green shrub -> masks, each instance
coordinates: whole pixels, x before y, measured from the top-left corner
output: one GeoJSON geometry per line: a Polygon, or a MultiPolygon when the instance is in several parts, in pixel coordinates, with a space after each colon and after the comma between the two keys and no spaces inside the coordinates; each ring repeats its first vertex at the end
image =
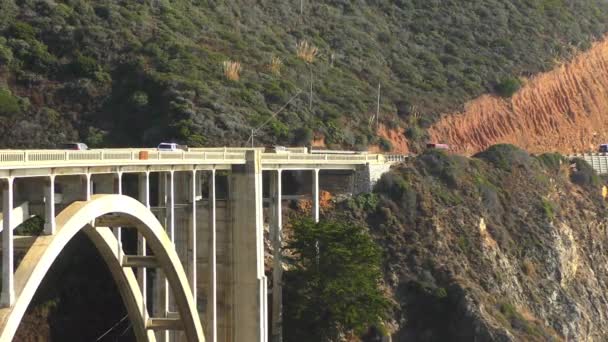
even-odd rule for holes
{"type": "Polygon", "coordinates": [[[36,39],[35,37],[36,33],[34,29],[31,25],[27,23],[22,21],[18,21],[13,24],[9,29],[9,34],[15,38],[24,40],[29,42],[36,39]]]}
{"type": "Polygon", "coordinates": [[[312,141],[313,137],[313,133],[311,129],[306,127],[301,127],[292,131],[293,138],[292,139],[293,144],[297,146],[308,146],[312,141]]]}
{"type": "Polygon", "coordinates": [[[421,128],[416,125],[412,125],[414,126],[409,126],[405,131],[405,136],[413,141],[420,141],[424,136],[424,132],[421,128]]]}
{"type": "Polygon", "coordinates": [[[518,78],[514,77],[507,77],[499,82],[495,87],[495,90],[499,96],[507,98],[510,97],[519,90],[521,86],[521,82],[518,78]]]}
{"type": "Polygon", "coordinates": [[[76,56],[70,65],[70,68],[74,75],[81,77],[95,78],[95,73],[99,71],[100,69],[95,59],[91,57],[85,56],[81,54],[77,54],[76,56]]]}
{"type": "Polygon", "coordinates": [[[0,88],[0,116],[10,116],[21,113],[21,109],[20,102],[18,97],[13,96],[9,89],[4,88],[0,88]]]}
{"type": "Polygon", "coordinates": [[[544,153],[536,157],[546,169],[556,172],[559,171],[560,167],[566,162],[567,162],[566,158],[562,155],[558,153],[544,153]]]}
{"type": "Polygon", "coordinates": [[[37,236],[41,234],[44,229],[44,221],[41,217],[37,216],[33,216],[25,221],[15,228],[15,234],[18,235],[37,236]]]}
{"type": "Polygon", "coordinates": [[[431,149],[426,151],[415,160],[421,167],[425,171],[434,176],[439,178],[445,184],[452,188],[458,187],[465,172],[466,164],[467,163],[466,159],[448,155],[443,151],[435,149],[431,149]]]}
{"type": "Polygon", "coordinates": [[[132,94],[131,99],[131,101],[130,99],[131,105],[135,108],[140,109],[148,105],[148,101],[149,101],[147,93],[143,91],[137,91],[132,94]]]}
{"type": "Polygon", "coordinates": [[[393,148],[391,141],[385,138],[381,137],[379,141],[379,146],[382,151],[387,152],[392,150],[393,148]]]}
{"type": "Polygon", "coordinates": [[[543,198],[542,201],[542,206],[543,212],[546,218],[550,221],[554,220],[555,218],[555,214],[556,210],[555,205],[554,203],[547,199],[543,198]]]}
{"type": "Polygon", "coordinates": [[[513,145],[507,144],[498,144],[490,147],[486,150],[476,154],[474,157],[488,161],[498,168],[507,171],[512,171],[516,167],[522,167],[529,169],[533,162],[533,158],[525,151],[513,145]]]}
{"type": "Polygon", "coordinates": [[[13,54],[10,48],[0,43],[0,66],[5,65],[7,65],[11,63],[13,59],[13,54]]]}
{"type": "Polygon", "coordinates": [[[571,161],[575,164],[575,170],[571,172],[570,178],[572,182],[581,186],[598,186],[600,183],[600,179],[595,171],[590,164],[588,164],[584,159],[576,158],[571,161]]]}

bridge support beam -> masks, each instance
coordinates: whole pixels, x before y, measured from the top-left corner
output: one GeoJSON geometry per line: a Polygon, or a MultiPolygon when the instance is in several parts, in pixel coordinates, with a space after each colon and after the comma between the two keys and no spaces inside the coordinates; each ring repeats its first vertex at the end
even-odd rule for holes
{"type": "MultiPolygon", "coordinates": [[[[116,251],[117,249],[117,256],[120,263],[123,256],[122,250],[123,252],[122,245],[122,231],[121,227],[114,227],[114,234],[116,238],[117,242],[116,251]]],[[[115,174],[114,173],[113,186],[114,193],[121,195],[122,193],[122,174],[123,173],[119,172],[115,174]]]]}
{"type": "Polygon", "coordinates": [[[82,191],[80,196],[79,196],[82,200],[89,201],[91,198],[92,193],[91,180],[91,175],[92,174],[88,173],[86,174],[81,176],[82,183],[81,190],[82,191]]]}
{"type": "Polygon", "coordinates": [[[50,175],[45,184],[45,192],[44,196],[45,208],[45,212],[44,235],[51,235],[55,234],[56,227],[55,216],[55,175],[50,175]]]}
{"type": "Polygon", "coordinates": [[[318,169],[314,169],[312,174],[312,203],[313,201],[312,210],[312,217],[313,215],[314,222],[319,222],[319,210],[320,212],[319,203],[319,174],[320,170],[318,169]]]}
{"type": "Polygon", "coordinates": [[[15,302],[14,277],[14,254],[12,221],[13,203],[13,188],[14,178],[8,178],[3,181],[2,188],[2,198],[3,220],[2,243],[2,291],[0,297],[0,304],[3,307],[11,307],[15,302]]]}
{"type": "MultiPolygon", "coordinates": [[[[150,174],[147,170],[146,172],[138,176],[138,186],[139,198],[140,202],[144,204],[146,208],[150,209],[150,186],[149,182],[150,174]]],[[[142,311],[142,315],[146,320],[147,310],[147,276],[146,267],[138,268],[138,280],[142,295],[142,300],[143,304],[142,311]]],[[[147,255],[146,240],[142,234],[138,234],[138,255],[145,256],[147,255]]]]}
{"type": "Polygon", "coordinates": [[[190,193],[191,209],[190,226],[190,236],[188,240],[190,252],[190,268],[189,278],[193,296],[194,302],[197,303],[197,250],[196,246],[197,236],[197,170],[191,170],[190,193]]]}
{"type": "Polygon", "coordinates": [[[266,306],[267,283],[264,271],[263,228],[262,211],[262,176],[260,151],[246,151],[246,164],[232,166],[230,193],[232,216],[233,252],[233,321],[233,341],[239,342],[260,341],[267,342],[267,315],[266,306]]]}
{"type": "Polygon", "coordinates": [[[216,170],[213,168],[209,174],[208,184],[209,188],[208,190],[209,220],[209,267],[210,271],[208,296],[207,305],[207,314],[208,320],[207,337],[210,342],[217,342],[217,259],[217,252],[216,217],[216,170]]]}
{"type": "Polygon", "coordinates": [[[282,266],[282,186],[282,170],[279,170],[271,172],[270,181],[270,231],[274,255],[273,260],[272,314],[272,342],[282,342],[282,275],[283,271],[282,266]]]}

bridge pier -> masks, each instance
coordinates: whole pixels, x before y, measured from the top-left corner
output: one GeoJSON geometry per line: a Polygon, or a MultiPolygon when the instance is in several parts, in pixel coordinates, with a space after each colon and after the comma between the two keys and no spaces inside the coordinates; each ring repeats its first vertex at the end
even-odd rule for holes
{"type": "Polygon", "coordinates": [[[13,203],[13,190],[14,178],[7,178],[2,182],[3,218],[2,245],[2,290],[0,296],[0,305],[3,307],[10,307],[14,305],[15,301],[14,278],[14,253],[12,221],[13,203]]]}
{"type": "Polygon", "coordinates": [[[275,171],[271,171],[269,188],[270,204],[270,232],[273,249],[273,271],[272,294],[272,342],[282,342],[282,312],[283,308],[282,303],[282,275],[283,273],[282,264],[282,170],[279,169],[275,171]]]}
{"type": "Polygon", "coordinates": [[[263,230],[262,209],[262,176],[260,151],[246,151],[246,165],[233,165],[230,186],[230,196],[232,220],[233,248],[233,306],[234,310],[232,326],[233,340],[237,342],[262,341],[267,341],[267,318],[266,305],[267,283],[264,271],[263,230]]]}
{"type": "MultiPolygon", "coordinates": [[[[140,202],[144,204],[150,210],[150,172],[146,170],[146,172],[138,175],[138,189],[139,195],[138,195],[140,202]]],[[[142,295],[142,316],[146,321],[148,317],[147,312],[148,308],[147,301],[147,271],[145,267],[138,268],[138,280],[142,295]]],[[[138,234],[138,255],[145,256],[147,255],[146,240],[142,234],[138,234]]]]}
{"type": "Polygon", "coordinates": [[[44,235],[51,235],[55,234],[56,227],[55,216],[55,175],[51,174],[48,178],[45,183],[44,196],[45,208],[45,212],[44,235]]]}

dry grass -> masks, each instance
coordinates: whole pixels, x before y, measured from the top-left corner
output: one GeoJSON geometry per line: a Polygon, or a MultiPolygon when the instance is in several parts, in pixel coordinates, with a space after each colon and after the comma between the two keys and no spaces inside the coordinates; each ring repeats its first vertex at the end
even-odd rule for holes
{"type": "Polygon", "coordinates": [[[238,81],[240,78],[241,66],[240,62],[234,61],[224,61],[223,64],[223,69],[225,77],[230,80],[234,81],[238,81]]]}
{"type": "Polygon", "coordinates": [[[307,62],[308,63],[312,63],[318,54],[318,48],[304,40],[299,42],[296,46],[297,53],[297,57],[307,62]]]}
{"type": "Polygon", "coordinates": [[[283,65],[283,62],[281,58],[274,56],[273,56],[268,66],[269,70],[272,74],[276,76],[280,76],[281,72],[281,69],[283,65]]]}

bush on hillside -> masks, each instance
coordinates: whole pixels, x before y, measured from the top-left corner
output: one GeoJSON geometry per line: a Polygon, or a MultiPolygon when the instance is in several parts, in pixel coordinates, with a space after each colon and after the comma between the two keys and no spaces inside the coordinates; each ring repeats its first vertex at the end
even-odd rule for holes
{"type": "Polygon", "coordinates": [[[426,151],[415,160],[421,165],[421,169],[438,178],[447,185],[452,188],[458,187],[459,184],[465,172],[466,164],[466,159],[455,156],[451,156],[443,151],[435,149],[431,149],[426,151]]]}
{"type": "Polygon", "coordinates": [[[472,157],[486,160],[498,168],[507,171],[511,171],[516,167],[522,167],[526,169],[530,168],[534,160],[527,152],[511,144],[498,144],[490,147],[486,150],[476,154],[472,157]]]}
{"type": "Polygon", "coordinates": [[[570,178],[572,182],[581,186],[598,186],[600,183],[600,179],[595,171],[589,163],[584,160],[580,158],[576,158],[571,161],[575,165],[575,169],[571,173],[570,178]]]}
{"type": "Polygon", "coordinates": [[[18,98],[12,95],[9,89],[4,88],[0,88],[0,116],[10,116],[21,113],[21,108],[20,103],[18,98]]]}
{"type": "Polygon", "coordinates": [[[495,87],[496,93],[502,97],[508,98],[513,95],[519,90],[521,86],[521,82],[518,78],[514,77],[507,77],[499,82],[495,87]]]}
{"type": "Polygon", "coordinates": [[[545,168],[554,172],[557,172],[563,164],[567,162],[567,160],[564,156],[559,153],[544,153],[536,157],[545,168]]]}

